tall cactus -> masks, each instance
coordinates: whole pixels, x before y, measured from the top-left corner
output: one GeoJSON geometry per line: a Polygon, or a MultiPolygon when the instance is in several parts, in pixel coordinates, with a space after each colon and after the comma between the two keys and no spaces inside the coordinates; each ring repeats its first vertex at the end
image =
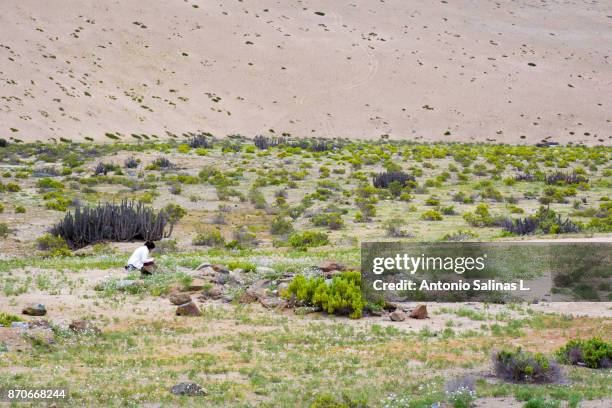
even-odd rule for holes
{"type": "Polygon", "coordinates": [[[157,213],[151,207],[145,207],[143,203],[124,200],[121,204],[107,203],[92,207],[77,207],[74,212],[67,213],[62,221],[52,227],[50,232],[54,235],[62,237],[72,249],[77,249],[100,242],[110,241],[123,242],[133,240],[160,240],[164,235],[164,230],[168,222],[168,215],[163,211],[157,213]]]}

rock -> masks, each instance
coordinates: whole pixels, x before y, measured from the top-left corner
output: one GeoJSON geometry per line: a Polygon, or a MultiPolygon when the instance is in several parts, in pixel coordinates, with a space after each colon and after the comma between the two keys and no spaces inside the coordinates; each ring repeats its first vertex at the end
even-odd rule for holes
{"type": "Polygon", "coordinates": [[[287,304],[286,300],[276,297],[261,297],[260,296],[259,301],[261,305],[267,308],[285,308],[287,304]]]}
{"type": "Polygon", "coordinates": [[[212,282],[217,284],[224,285],[230,281],[230,275],[228,274],[219,273],[215,272],[215,276],[211,279],[212,282]]]}
{"type": "Polygon", "coordinates": [[[238,299],[238,302],[242,304],[254,303],[258,300],[258,296],[256,292],[256,291],[249,289],[242,293],[238,299]]]}
{"type": "Polygon", "coordinates": [[[403,311],[399,310],[398,310],[391,312],[389,316],[392,321],[401,322],[405,320],[407,316],[406,315],[403,311]]]}
{"type": "Polygon", "coordinates": [[[170,302],[175,305],[182,305],[188,303],[192,300],[190,295],[185,293],[171,293],[169,297],[170,302]]]}
{"type": "Polygon", "coordinates": [[[203,289],[205,287],[207,283],[204,279],[198,278],[194,278],[188,288],[191,291],[199,291],[203,289]]]}
{"type": "Polygon", "coordinates": [[[223,296],[223,292],[220,287],[216,286],[214,286],[209,289],[202,292],[198,299],[203,301],[204,300],[211,299],[215,300],[219,299],[223,296]]]}
{"type": "Polygon", "coordinates": [[[384,306],[383,304],[383,309],[389,311],[401,310],[402,308],[399,304],[392,302],[385,301],[384,306]]]}
{"type": "Polygon", "coordinates": [[[289,283],[285,282],[281,282],[277,287],[277,291],[280,295],[281,294],[287,290],[289,286],[289,283]]]}
{"type": "Polygon", "coordinates": [[[29,328],[30,327],[29,323],[25,322],[12,322],[10,327],[13,328],[24,329],[24,330],[29,328]]]}
{"type": "Polygon", "coordinates": [[[86,320],[74,320],[69,324],[69,328],[73,331],[77,333],[87,333],[100,334],[101,330],[90,321],[86,320]]]}
{"type": "Polygon", "coordinates": [[[178,306],[176,310],[176,315],[181,316],[201,316],[201,312],[197,305],[194,302],[190,301],[189,302],[178,306]]]}
{"type": "Polygon", "coordinates": [[[206,268],[211,267],[211,266],[212,265],[207,262],[203,262],[194,269],[200,271],[206,268]]]}
{"type": "Polygon", "coordinates": [[[203,396],[208,394],[202,387],[195,383],[186,383],[185,382],[174,385],[171,389],[172,394],[178,395],[195,396],[203,396]]]}
{"type": "Polygon", "coordinates": [[[257,266],[255,272],[258,274],[264,275],[275,274],[276,272],[273,268],[264,266],[257,266]]]}
{"type": "Polygon", "coordinates": [[[241,270],[237,269],[238,270],[230,271],[229,274],[229,280],[228,278],[229,283],[231,283],[239,285],[244,285],[244,278],[242,274],[241,270]]]}
{"type": "Polygon", "coordinates": [[[420,319],[424,319],[428,318],[428,314],[426,306],[426,305],[421,304],[423,305],[418,305],[416,308],[411,311],[410,316],[411,318],[420,319]]]}
{"type": "Polygon", "coordinates": [[[325,261],[318,266],[318,270],[319,269],[324,272],[340,271],[344,271],[347,267],[343,264],[338,262],[330,261],[325,261]]]}
{"type": "Polygon", "coordinates": [[[217,272],[227,274],[229,273],[229,268],[228,270],[227,266],[219,264],[215,264],[211,265],[212,269],[217,272]]]}
{"type": "Polygon", "coordinates": [[[26,315],[37,316],[42,316],[46,315],[47,311],[44,305],[42,304],[30,304],[25,307],[22,311],[22,313],[26,315]]]}

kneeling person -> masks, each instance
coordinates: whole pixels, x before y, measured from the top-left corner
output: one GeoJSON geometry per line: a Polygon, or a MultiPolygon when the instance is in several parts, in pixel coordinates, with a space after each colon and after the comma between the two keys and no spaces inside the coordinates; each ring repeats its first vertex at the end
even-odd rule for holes
{"type": "Polygon", "coordinates": [[[150,275],[154,273],[156,269],[156,266],[153,259],[148,257],[151,250],[155,248],[155,244],[151,241],[147,241],[144,245],[136,249],[132,254],[129,259],[125,268],[127,271],[140,270],[143,275],[150,275]]]}

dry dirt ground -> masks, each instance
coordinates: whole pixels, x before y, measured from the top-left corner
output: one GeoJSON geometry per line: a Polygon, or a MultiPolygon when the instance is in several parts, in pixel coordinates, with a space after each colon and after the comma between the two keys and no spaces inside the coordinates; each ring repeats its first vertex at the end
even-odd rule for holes
{"type": "Polygon", "coordinates": [[[358,0],[349,2],[307,1],[288,2],[267,0],[223,2],[147,0],[106,2],[7,0],[0,2],[0,137],[13,137],[28,141],[62,137],[77,140],[90,137],[106,141],[105,132],[120,132],[125,141],[133,134],[156,134],[163,138],[167,132],[208,131],[219,136],[235,133],[254,135],[271,131],[299,136],[352,137],[375,138],[387,133],[392,138],[459,141],[537,142],[545,138],[556,141],[610,144],[612,136],[612,64],[612,15],[608,1],[516,1],[470,0],[446,1],[358,0]]]}

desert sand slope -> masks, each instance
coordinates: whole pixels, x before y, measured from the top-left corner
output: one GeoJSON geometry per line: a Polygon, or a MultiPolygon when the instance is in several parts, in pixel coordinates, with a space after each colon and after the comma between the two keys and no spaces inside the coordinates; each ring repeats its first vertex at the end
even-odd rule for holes
{"type": "Polygon", "coordinates": [[[258,0],[207,1],[199,0],[125,0],[90,2],[71,0],[4,0],[0,2],[0,137],[34,141],[63,137],[81,141],[87,136],[106,141],[105,132],[119,132],[126,141],[132,133],[166,136],[167,132],[208,131],[219,136],[235,133],[250,135],[271,132],[307,136],[374,138],[387,133],[392,138],[459,141],[537,142],[549,137],[552,141],[610,145],[612,141],[612,8],[609,0],[578,1],[526,0],[507,1],[467,0],[438,1],[422,0],[284,1],[258,0]]]}

